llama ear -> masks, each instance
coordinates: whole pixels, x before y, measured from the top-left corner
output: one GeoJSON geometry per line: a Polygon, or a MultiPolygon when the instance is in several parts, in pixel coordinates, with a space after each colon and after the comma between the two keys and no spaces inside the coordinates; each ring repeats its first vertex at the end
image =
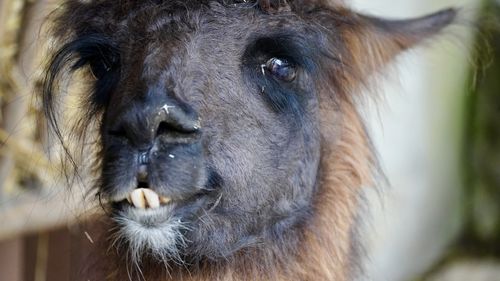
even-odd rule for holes
{"type": "Polygon", "coordinates": [[[387,61],[391,59],[402,51],[411,48],[425,40],[437,34],[444,28],[451,24],[455,19],[457,15],[457,10],[453,9],[446,9],[439,12],[418,18],[406,20],[389,20],[363,15],[359,15],[367,28],[366,40],[370,40],[366,43],[377,49],[377,53],[382,55],[381,60],[387,61]]]}

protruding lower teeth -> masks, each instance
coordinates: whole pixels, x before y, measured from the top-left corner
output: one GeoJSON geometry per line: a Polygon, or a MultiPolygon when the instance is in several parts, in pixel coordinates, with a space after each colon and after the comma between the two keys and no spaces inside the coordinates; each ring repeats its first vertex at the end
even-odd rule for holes
{"type": "Polygon", "coordinates": [[[150,208],[159,208],[160,206],[160,202],[159,197],[157,193],[150,189],[143,189],[143,193],[146,200],[147,204],[150,208]]]}
{"type": "Polygon", "coordinates": [[[134,206],[138,208],[144,209],[149,207],[153,209],[161,207],[160,204],[169,204],[172,200],[171,198],[164,196],[160,196],[154,191],[150,189],[146,188],[138,188],[131,192],[126,198],[129,203],[134,206]]]}
{"type": "Polygon", "coordinates": [[[130,196],[132,203],[135,207],[143,209],[146,208],[146,200],[144,196],[143,189],[141,188],[139,189],[135,189],[135,190],[131,192],[130,196]]]}

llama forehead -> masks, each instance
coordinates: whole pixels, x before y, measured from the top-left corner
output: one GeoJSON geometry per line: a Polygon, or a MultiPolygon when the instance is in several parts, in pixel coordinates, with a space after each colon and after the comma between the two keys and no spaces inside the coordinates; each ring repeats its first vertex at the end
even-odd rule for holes
{"type": "Polygon", "coordinates": [[[130,56],[142,56],[136,51],[145,50],[143,56],[157,54],[168,56],[170,52],[169,48],[176,49],[171,51],[180,52],[194,34],[197,38],[197,43],[208,48],[221,47],[213,50],[219,52],[223,51],[228,44],[241,45],[247,42],[248,37],[259,35],[262,36],[287,30],[292,34],[300,35],[309,32],[303,28],[309,24],[291,12],[270,15],[260,11],[246,1],[192,1],[165,1],[133,3],[134,2],[117,3],[106,1],[93,1],[88,4],[81,3],[81,11],[85,16],[79,21],[73,23],[76,33],[87,33],[89,29],[93,32],[101,33],[110,38],[123,48],[125,53],[131,52],[130,56]]]}
{"type": "Polygon", "coordinates": [[[224,52],[227,60],[236,58],[242,52],[234,45],[239,45],[241,49],[245,40],[244,36],[248,31],[243,30],[235,31],[238,27],[240,30],[242,26],[233,22],[241,18],[241,12],[220,14],[220,4],[216,12],[206,7],[204,11],[200,11],[199,7],[193,10],[180,9],[151,6],[138,12],[118,25],[122,27],[122,32],[112,35],[116,41],[120,42],[128,60],[134,61],[142,59],[143,70],[142,77],[154,77],[165,76],[165,72],[175,72],[175,66],[186,65],[186,60],[192,60],[201,67],[203,63],[217,62],[206,58],[211,57],[222,60],[222,52],[224,52]],[[156,12],[155,9],[163,9],[156,12]]]}

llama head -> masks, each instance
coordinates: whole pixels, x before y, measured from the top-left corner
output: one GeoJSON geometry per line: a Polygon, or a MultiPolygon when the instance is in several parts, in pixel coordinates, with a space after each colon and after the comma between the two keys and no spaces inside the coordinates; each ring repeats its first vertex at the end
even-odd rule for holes
{"type": "Polygon", "coordinates": [[[197,1],[67,0],[56,14],[54,33],[60,43],[47,71],[43,99],[47,115],[57,129],[54,110],[57,85],[64,71],[81,71],[93,87],[82,98],[82,130],[93,121],[98,121],[99,148],[96,185],[102,198],[109,202],[110,215],[116,223],[114,236],[135,260],[148,257],[161,261],[227,260],[240,250],[253,248],[294,249],[300,241],[301,231],[315,215],[315,203],[322,188],[321,162],[326,150],[335,157],[336,141],[342,137],[342,122],[347,122],[345,105],[354,105],[359,86],[365,84],[370,76],[401,51],[436,33],[453,20],[456,12],[449,10],[423,18],[406,21],[390,21],[358,14],[333,1],[197,1]]]}

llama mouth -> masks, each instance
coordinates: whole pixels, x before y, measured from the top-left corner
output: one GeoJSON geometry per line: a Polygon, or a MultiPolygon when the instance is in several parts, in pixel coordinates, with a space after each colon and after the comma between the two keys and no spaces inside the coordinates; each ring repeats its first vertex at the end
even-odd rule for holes
{"type": "Polygon", "coordinates": [[[135,217],[135,218],[155,216],[162,214],[162,216],[169,216],[178,205],[178,202],[170,197],[163,195],[161,195],[152,189],[144,187],[137,187],[137,188],[120,198],[111,201],[111,207],[116,212],[115,215],[129,217],[135,217]]]}
{"type": "Polygon", "coordinates": [[[222,181],[220,176],[214,172],[210,172],[208,178],[205,183],[198,188],[194,188],[188,192],[179,192],[179,190],[171,187],[172,190],[163,191],[144,179],[138,179],[134,189],[125,190],[120,193],[110,196],[109,200],[110,206],[110,216],[117,220],[133,222],[149,228],[153,228],[160,225],[164,226],[170,222],[180,219],[184,222],[189,220],[195,220],[199,214],[201,209],[207,210],[219,200],[220,196],[218,191],[222,181]]]}
{"type": "Polygon", "coordinates": [[[124,222],[128,221],[127,225],[136,223],[137,226],[141,225],[142,227],[149,228],[155,228],[169,222],[174,215],[175,217],[176,210],[179,206],[178,202],[167,196],[158,194],[157,192],[149,188],[138,187],[119,200],[117,200],[112,203],[112,207],[114,211],[113,217],[124,222]]]}
{"type": "Polygon", "coordinates": [[[137,222],[144,222],[145,225],[152,226],[153,224],[162,223],[169,220],[170,217],[185,217],[199,207],[201,201],[203,201],[206,194],[197,194],[188,198],[182,199],[175,199],[166,195],[162,195],[150,188],[143,187],[139,187],[117,200],[112,201],[111,206],[113,210],[114,216],[122,217],[126,217],[137,222]],[[151,223],[153,221],[156,223],[151,223]]]}

